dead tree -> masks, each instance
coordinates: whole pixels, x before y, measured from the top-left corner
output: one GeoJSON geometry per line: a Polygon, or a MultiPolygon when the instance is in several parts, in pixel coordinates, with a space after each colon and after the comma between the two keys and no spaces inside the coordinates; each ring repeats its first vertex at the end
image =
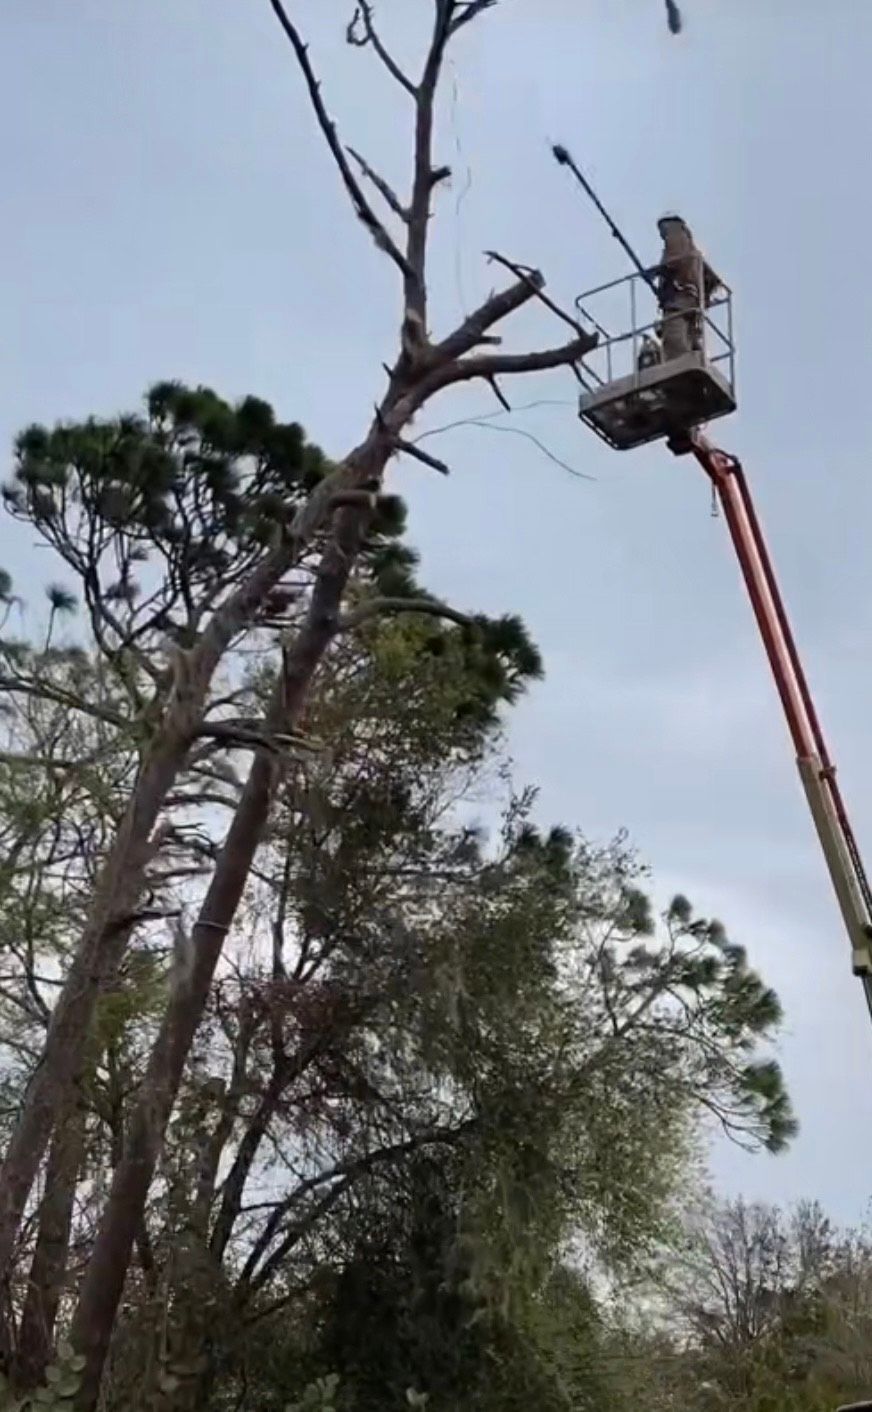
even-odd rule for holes
{"type": "MultiPolygon", "coordinates": [[[[360,0],[348,32],[350,42],[371,49],[410,101],[415,126],[411,192],[403,201],[365,160],[343,144],[327,109],[306,45],[281,0],[268,0],[307,89],[315,119],[357,217],[398,272],[404,296],[398,349],[383,396],[361,441],[315,489],[270,553],[183,655],[173,692],[143,761],[137,785],[98,884],[91,919],[55,1008],[42,1060],[31,1081],[0,1175],[0,1268],[7,1277],[16,1236],[55,1123],[63,1112],[103,978],[116,968],[127,933],[123,924],[135,904],[167,797],[197,735],[210,682],[229,642],[250,623],[263,599],[316,537],[323,546],[303,626],[283,646],[284,665],[264,728],[266,738],[293,731],[317,667],[344,623],[339,609],[371,520],[386,467],[393,457],[406,454],[438,470],[446,467],[405,438],[415,415],[441,391],[479,380],[501,395],[498,379],[572,366],[593,346],[594,338],[566,314],[572,337],[554,346],[523,352],[504,351],[494,330],[515,311],[544,296],[542,274],[498,256],[516,277],[445,335],[434,335],[428,308],[427,261],[433,191],[450,173],[433,159],[434,105],[447,49],[457,35],[495,6],[498,0],[433,0],[433,27],[419,79],[401,70],[377,31],[371,3],[360,0]]],[[[134,1241],[185,1062],[204,1009],[224,939],[234,919],[285,766],[282,752],[255,743],[251,771],[190,938],[189,965],[180,967],[130,1121],[124,1154],[119,1164],[80,1291],[71,1340],[88,1359],[79,1405],[93,1407],[134,1241]]]]}

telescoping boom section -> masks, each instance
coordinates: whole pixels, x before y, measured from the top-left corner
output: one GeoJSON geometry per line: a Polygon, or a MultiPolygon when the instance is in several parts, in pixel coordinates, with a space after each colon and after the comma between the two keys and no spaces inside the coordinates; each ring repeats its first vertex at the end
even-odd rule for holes
{"type": "Polygon", "coordinates": [[[792,738],[801,779],[850,941],[854,973],[861,978],[872,1011],[872,894],[799,655],[743,468],[737,459],[711,446],[699,431],[690,432],[684,446],[674,445],[674,450],[689,450],[709,477],[723,509],[792,738]]]}

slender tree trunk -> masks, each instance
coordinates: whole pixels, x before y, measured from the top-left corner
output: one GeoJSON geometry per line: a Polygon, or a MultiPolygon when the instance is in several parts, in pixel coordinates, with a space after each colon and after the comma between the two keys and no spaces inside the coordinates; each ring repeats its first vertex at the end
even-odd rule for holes
{"type": "Polygon", "coordinates": [[[378,429],[344,462],[342,468],[319,484],[295,518],[286,539],[253,571],[249,578],[214,615],[196,648],[184,657],[185,677],[177,680],[165,712],[162,730],[145,758],[136,785],[96,885],[94,903],[65,982],[56,1001],[41,1058],[24,1095],[21,1111],[0,1169],[0,1284],[9,1281],[16,1239],[24,1212],[58,1115],[66,1101],[71,1077],[80,1067],[96,1000],[109,974],[118,967],[126,948],[130,918],[138,899],[150,853],[149,841],[164,802],[185,762],[192,738],[201,722],[212,678],[232,639],[247,626],[264,597],[283,576],[330,513],[333,497],[346,485],[354,485],[369,474],[372,448],[383,445],[382,470],[391,445],[378,429]]]}
{"type": "Polygon", "coordinates": [[[58,1115],[64,1110],[75,1073],[79,1070],[96,999],[107,978],[120,964],[130,931],[130,917],[136,906],[149,856],[149,840],[164,800],[184,760],[188,748],[186,731],[184,739],[176,737],[168,741],[146,761],[97,885],[90,917],[53,1010],[43,1051],[26,1091],[20,1113],[0,1170],[0,1276],[8,1279],[17,1235],[27,1202],[58,1115]]]}
{"type": "Polygon", "coordinates": [[[282,1062],[275,1069],[241,1141],[231,1168],[223,1185],[221,1203],[209,1246],[218,1262],[222,1259],[239,1213],[244,1187],[260,1146],[274,1116],[283,1092],[291,1077],[287,1062],[282,1062]]]}
{"type": "MultiPolygon", "coordinates": [[[[78,1405],[85,1412],[96,1404],[103,1367],[137,1229],[192,1041],[205,1011],[214,973],[267,823],[281,767],[274,753],[264,751],[257,753],[191,936],[189,965],[179,969],[129,1124],[124,1156],[116,1172],[79,1295],[71,1331],[71,1342],[88,1359],[78,1405]]],[[[361,541],[366,515],[358,508],[339,512],[335,534],[321,560],[309,612],[288,657],[268,713],[267,725],[274,730],[291,727],[299,716],[314,673],[335,634],[340,602],[361,541]]],[[[380,475],[386,457],[370,471],[380,475]]]]}
{"type": "Polygon", "coordinates": [[[15,1382],[23,1386],[32,1386],[41,1381],[53,1351],[56,1317],[67,1268],[70,1234],[78,1176],[84,1150],[85,1134],[85,1114],[78,1102],[77,1085],[53,1137],[47,1165],[45,1194],[40,1209],[38,1234],[31,1267],[20,1328],[16,1358],[15,1382]]]}

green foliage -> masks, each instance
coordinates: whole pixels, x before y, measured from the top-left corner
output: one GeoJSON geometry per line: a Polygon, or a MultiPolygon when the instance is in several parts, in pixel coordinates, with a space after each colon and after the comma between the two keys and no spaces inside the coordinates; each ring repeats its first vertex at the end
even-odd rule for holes
{"type": "MultiPolygon", "coordinates": [[[[33,526],[77,578],[98,647],[130,686],[135,666],[171,641],[190,646],[212,612],[280,539],[301,504],[331,468],[322,453],[306,439],[300,424],[279,422],[269,404],[250,396],[232,406],[210,389],[166,382],[155,385],[146,398],[146,415],[25,429],[16,440],[14,475],[2,492],[9,513],[33,526]]],[[[363,551],[364,564],[372,562],[376,586],[384,575],[409,581],[414,555],[394,542],[405,526],[405,506],[396,496],[380,496],[363,551]]],[[[47,591],[52,615],[73,611],[76,597],[65,586],[51,585],[47,591]]],[[[265,602],[259,621],[275,619],[276,596],[265,602]]]]}
{"type": "Polygon", "coordinates": [[[24,1395],[18,1395],[0,1373],[0,1412],[70,1412],[81,1384],[81,1375],[85,1365],[85,1358],[74,1351],[69,1344],[62,1343],[59,1347],[57,1359],[47,1367],[44,1384],[24,1395]]]}
{"type": "MultiPolygon", "coordinates": [[[[635,1407],[641,1397],[657,1412],[695,1412],[727,1407],[737,1412],[824,1412],[868,1396],[872,1379],[872,1324],[868,1315],[872,1275],[872,1252],[867,1231],[838,1231],[815,1203],[801,1203],[791,1211],[739,1201],[722,1204],[713,1201],[686,1224],[684,1239],[665,1255],[659,1282],[661,1305],[659,1329],[639,1323],[614,1341],[611,1353],[618,1370],[619,1407],[635,1407]]],[[[649,1287],[642,1293],[649,1310],[657,1307],[657,1292],[649,1287]]]]}
{"type": "MultiPolygon", "coordinates": [[[[557,1412],[618,1406],[605,1354],[611,1334],[575,1256],[580,1246],[602,1273],[637,1276],[670,1235],[702,1123],[714,1118],[745,1144],[779,1149],[795,1126],[779,1071],[766,1048],[780,1021],[780,1005],[718,922],[699,917],[681,895],[658,917],[645,873],[623,838],[598,848],[566,827],[534,820],[535,791],[509,797],[500,736],[505,712],[542,673],[541,657],[519,618],[477,616],[464,624],[400,612],[338,635],[308,706],[305,732],[326,745],[293,759],[177,1103],[114,1339],[106,1412],[129,1406],[145,1381],[162,1412],[189,1405],[356,1412],[415,1405],[431,1412],[557,1412]],[[471,816],[499,787],[503,817],[491,835],[471,816]]],[[[207,389],[164,383],[151,390],[146,416],[24,432],[7,501],[51,543],[77,579],[96,654],[50,643],[53,619],[75,608],[75,596],[60,583],[47,589],[50,617],[44,648],[6,640],[1,652],[27,690],[13,730],[21,753],[62,752],[65,769],[0,768],[0,830],[14,864],[0,871],[0,950],[15,956],[18,973],[0,1018],[26,1011],[31,1050],[49,1013],[38,971],[63,967],[109,833],[120,817],[161,685],[147,668],[174,660],[170,645],[193,643],[217,604],[263,556],[327,465],[296,423],[280,424],[267,404],[251,397],[232,407],[207,389]]],[[[85,1251],[166,994],[170,930],[215,852],[214,811],[239,788],[233,753],[219,747],[185,768],[165,813],[171,828],[151,866],[134,943],[98,1004],[79,1095],[87,1149],[74,1194],[75,1249],[85,1251]]],[[[351,611],[382,595],[422,598],[414,553],[396,538],[405,524],[402,502],[382,497],[349,598],[351,611]]],[[[270,595],[253,627],[282,628],[304,609],[312,561],[270,595]]],[[[275,670],[258,655],[229,685],[235,710],[260,718],[275,670]]],[[[42,1397],[67,1396],[69,1368],[51,1376],[42,1397]]],[[[12,1112],[21,1060],[11,1059],[4,1095],[12,1112]]]]}
{"type": "Polygon", "coordinates": [[[189,389],[172,382],[152,387],[147,400],[148,418],[128,416],[53,428],[31,426],[17,438],[15,479],[4,491],[11,513],[30,519],[74,567],[82,569],[86,533],[97,533],[102,552],[113,542],[122,548],[121,578],[130,574],[131,547],[160,552],[184,569],[192,584],[209,584],[234,565],[234,557],[269,539],[300,497],[325,474],[326,464],[317,449],[308,445],[298,424],[277,424],[269,406],[249,397],[233,408],[208,388],[189,389]]]}

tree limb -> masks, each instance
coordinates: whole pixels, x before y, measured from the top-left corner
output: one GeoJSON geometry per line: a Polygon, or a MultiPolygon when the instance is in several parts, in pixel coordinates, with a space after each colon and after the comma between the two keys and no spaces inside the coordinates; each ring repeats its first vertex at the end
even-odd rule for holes
{"type": "Polygon", "coordinates": [[[440,362],[461,357],[482,343],[487,330],[537,296],[544,285],[544,278],[539,272],[533,271],[525,274],[515,285],[493,294],[468,316],[461,325],[437,345],[433,351],[434,361],[440,362]]]}
{"type": "Polygon", "coordinates": [[[380,597],[369,600],[340,620],[339,632],[349,632],[355,630],[371,620],[385,614],[412,613],[440,617],[462,626],[468,626],[471,621],[469,617],[436,600],[396,597],[380,597]]]}
{"type": "Polygon", "coordinates": [[[305,1180],[276,1207],[243,1270],[239,1284],[258,1290],[268,1283],[277,1268],[312,1222],[340,1197],[354,1180],[383,1164],[398,1161],[427,1146],[452,1145],[462,1143],[478,1126],[478,1119],[469,1119],[454,1129],[429,1129],[359,1157],[337,1162],[333,1167],[305,1180]],[[257,1264],[294,1203],[310,1192],[333,1182],[338,1184],[296,1223],[285,1231],[284,1238],[257,1272],[257,1264]]]}
{"type": "Polygon", "coordinates": [[[422,450],[417,445],[398,438],[395,444],[397,452],[407,455],[444,475],[450,474],[450,469],[446,462],[422,450]]]}
{"type": "Polygon", "coordinates": [[[496,376],[522,374],[573,365],[596,345],[596,335],[583,333],[569,343],[548,349],[525,353],[479,355],[458,360],[434,371],[427,380],[426,396],[445,387],[479,378],[489,381],[496,376]]]}
{"type": "Polygon", "coordinates": [[[532,288],[532,293],[554,314],[578,333],[586,333],[582,325],[552,300],[544,291],[544,281],[538,271],[515,263],[497,252],[491,250],[485,252],[487,259],[492,262],[498,263],[509,270],[521,281],[528,281],[532,288]]]}
{"type": "Polygon", "coordinates": [[[322,133],[333,156],[357,216],[369,231],[378,247],[391,258],[408,280],[413,274],[409,260],[404,256],[374,212],[352,172],[337,133],[335,124],[328,114],[321,95],[320,86],[308,57],[308,51],[297,28],[289,18],[281,0],[268,1],[291,45],[304,76],[312,106],[322,133]]]}
{"type": "Polygon", "coordinates": [[[347,41],[353,46],[363,48],[370,45],[389,73],[412,97],[417,98],[418,88],[393,58],[382,42],[375,28],[371,0],[359,0],[346,32],[347,41]],[[357,27],[358,19],[363,22],[363,38],[359,35],[357,27]]]}
{"type": "Polygon", "coordinates": [[[504,411],[511,412],[511,405],[500,388],[495,376],[490,376],[487,380],[492,389],[497,400],[504,411]]]}
{"type": "Polygon", "coordinates": [[[356,161],[362,173],[376,188],[391,209],[403,223],[408,223],[409,213],[388,183],[376,173],[361,155],[349,145],[347,149],[352,158],[356,161]]]}

